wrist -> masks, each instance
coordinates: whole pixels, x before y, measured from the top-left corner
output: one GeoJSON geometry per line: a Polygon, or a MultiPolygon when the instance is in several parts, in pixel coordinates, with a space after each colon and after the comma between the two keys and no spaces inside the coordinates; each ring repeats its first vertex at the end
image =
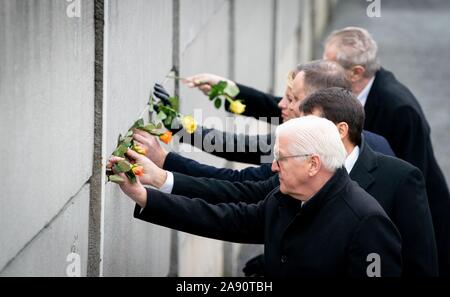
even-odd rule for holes
{"type": "Polygon", "coordinates": [[[168,150],[167,152],[166,150],[162,148],[161,150],[160,157],[159,157],[157,162],[155,162],[158,167],[162,169],[163,167],[168,154],[168,150]]]}
{"type": "Polygon", "coordinates": [[[138,192],[134,198],[135,202],[142,208],[145,208],[147,203],[147,192],[145,188],[143,187],[141,187],[138,192]]]}
{"type": "Polygon", "coordinates": [[[155,188],[159,189],[163,186],[167,179],[167,173],[165,170],[159,169],[154,176],[153,183],[152,181],[152,186],[157,187],[155,188]]]}

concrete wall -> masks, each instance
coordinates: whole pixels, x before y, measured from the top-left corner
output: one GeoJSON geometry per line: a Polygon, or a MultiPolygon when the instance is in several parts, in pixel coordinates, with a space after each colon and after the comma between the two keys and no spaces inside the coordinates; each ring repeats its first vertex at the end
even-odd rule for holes
{"type": "MultiPolygon", "coordinates": [[[[229,61],[229,53],[227,45],[229,38],[228,24],[229,20],[229,2],[224,0],[188,0],[180,2],[180,75],[183,77],[197,73],[210,72],[223,76],[228,77],[229,73],[228,65],[229,61]]],[[[179,251],[178,259],[180,276],[222,276],[223,245],[220,241],[208,239],[183,233],[178,233],[179,251]]],[[[208,115],[223,118],[226,114],[223,110],[216,110],[206,97],[198,91],[181,86],[180,91],[181,102],[180,106],[182,113],[192,114],[199,122],[206,126],[211,126],[212,122],[208,123],[208,115]],[[198,117],[201,110],[202,117],[198,117]]],[[[186,151],[184,155],[196,160],[222,167],[225,165],[225,161],[203,152],[193,151],[191,147],[185,145],[180,151],[186,151]]]]}
{"type": "Polygon", "coordinates": [[[66,1],[44,0],[25,1],[5,0],[0,2],[0,114],[0,135],[1,139],[0,162],[4,168],[0,173],[2,187],[0,203],[0,275],[65,275],[66,258],[76,237],[76,248],[81,256],[82,272],[86,273],[88,225],[89,180],[91,173],[93,144],[94,44],[92,3],[87,0],[82,7],[82,18],[69,18],[66,14],[66,1]]]}
{"type": "MultiPolygon", "coordinates": [[[[115,148],[117,144],[117,137],[120,133],[124,134],[133,123],[142,115],[147,115],[146,109],[149,96],[152,85],[171,70],[172,58],[172,2],[163,0],[154,1],[140,0],[127,1],[119,0],[110,0],[106,8],[106,36],[105,53],[106,91],[104,95],[106,99],[106,152],[110,154],[115,148]]],[[[169,264],[170,230],[132,219],[134,204],[120,190],[115,184],[108,183],[105,190],[104,217],[104,236],[103,275],[108,276],[163,276],[168,274],[169,264]]]]}
{"type": "MultiPolygon", "coordinates": [[[[4,169],[0,173],[2,188],[0,206],[0,276],[65,276],[69,265],[66,256],[75,251],[80,257],[80,272],[82,276],[89,274],[88,267],[96,266],[103,276],[215,276],[240,274],[239,258],[245,257],[261,248],[252,246],[226,245],[222,242],[180,233],[132,219],[133,205],[114,184],[98,185],[91,183],[94,167],[102,165],[115,147],[118,134],[125,132],[138,117],[147,115],[147,101],[154,82],[164,82],[169,91],[181,95],[181,112],[193,115],[206,126],[215,126],[207,117],[213,115],[224,119],[228,114],[215,108],[200,92],[181,86],[174,88],[174,83],[164,79],[174,65],[182,76],[203,72],[210,72],[229,77],[262,90],[282,94],[287,72],[300,61],[309,60],[316,30],[312,13],[330,8],[325,5],[314,6],[312,0],[151,0],[105,0],[104,41],[96,39],[94,28],[94,4],[100,1],[75,0],[71,2],[56,0],[2,0],[0,5],[0,137],[2,141],[0,161],[4,169]],[[95,44],[103,43],[103,61],[96,61],[104,73],[102,84],[94,85],[95,44]],[[98,242],[100,263],[88,263],[88,254],[98,242]],[[97,212],[91,210],[94,192],[101,194],[101,210],[97,212]],[[101,144],[102,160],[93,160],[94,144],[101,144]],[[94,138],[94,123],[103,123],[103,129],[94,138]],[[99,221],[99,229],[89,229],[89,220],[99,221]],[[102,112],[95,113],[95,103],[102,105],[102,112]],[[96,96],[101,90],[103,94],[98,103],[96,96]],[[91,236],[92,232],[99,232],[99,237],[91,236]]],[[[218,166],[243,167],[204,153],[196,152],[185,146],[175,146],[171,148],[197,160],[218,166]]],[[[255,128],[256,120],[249,124],[255,128]]]]}
{"type": "Polygon", "coordinates": [[[298,62],[299,56],[299,33],[301,21],[301,13],[305,2],[309,2],[309,0],[298,1],[294,0],[286,0],[284,1],[277,1],[276,12],[276,33],[275,74],[276,72],[274,89],[276,94],[283,94],[285,90],[287,75],[298,62]]]}

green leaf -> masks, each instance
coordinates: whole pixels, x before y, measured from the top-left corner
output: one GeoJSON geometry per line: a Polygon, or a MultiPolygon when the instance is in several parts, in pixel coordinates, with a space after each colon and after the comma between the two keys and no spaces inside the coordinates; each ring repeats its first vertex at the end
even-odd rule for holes
{"type": "Polygon", "coordinates": [[[133,137],[131,136],[129,136],[123,139],[123,144],[128,147],[131,145],[126,145],[127,143],[131,143],[133,139],[133,137]]]}
{"type": "Polygon", "coordinates": [[[136,128],[140,128],[144,126],[144,121],[141,117],[141,119],[137,120],[130,129],[130,130],[136,128]]]}
{"type": "Polygon", "coordinates": [[[170,104],[174,111],[179,112],[179,98],[177,97],[171,97],[167,100],[169,100],[170,104]]]}
{"type": "Polygon", "coordinates": [[[165,129],[157,129],[153,131],[154,133],[154,135],[159,136],[163,134],[168,130],[165,129]]]}
{"type": "Polygon", "coordinates": [[[224,90],[224,93],[230,96],[230,97],[234,97],[238,95],[240,91],[238,87],[236,85],[232,84],[227,84],[227,85],[224,90]]]}
{"type": "Polygon", "coordinates": [[[136,175],[131,171],[125,173],[126,175],[129,179],[131,183],[136,183],[137,181],[136,175]]]}
{"type": "Polygon", "coordinates": [[[123,178],[118,175],[111,175],[108,177],[108,181],[111,182],[117,183],[121,183],[125,181],[123,178]]]}
{"type": "Polygon", "coordinates": [[[172,115],[169,115],[164,121],[164,125],[169,128],[171,127],[173,119],[172,115]]]}
{"type": "Polygon", "coordinates": [[[160,119],[162,121],[166,119],[167,117],[167,116],[165,112],[161,110],[158,114],[157,116],[159,120],[160,119]]]}
{"type": "Polygon", "coordinates": [[[223,93],[225,89],[227,86],[227,82],[225,81],[220,81],[219,83],[215,85],[215,86],[220,93],[223,93]]]}
{"type": "Polygon", "coordinates": [[[174,110],[174,109],[169,106],[167,106],[161,105],[159,109],[164,112],[167,116],[172,115],[173,117],[177,115],[179,113],[174,110]]]}
{"type": "Polygon", "coordinates": [[[128,150],[128,146],[123,145],[125,144],[120,144],[113,153],[114,156],[121,157],[123,158],[125,154],[128,150]]]}
{"type": "Polygon", "coordinates": [[[218,109],[220,108],[222,104],[222,100],[220,98],[216,98],[218,99],[215,99],[214,104],[217,109],[218,109]]]}
{"type": "Polygon", "coordinates": [[[148,132],[149,131],[154,130],[156,128],[154,124],[150,123],[146,125],[143,127],[143,130],[148,132]]]}
{"type": "MultiPolygon", "coordinates": [[[[133,145],[132,144],[131,142],[123,142],[125,143],[121,144],[127,148],[129,148],[133,145]]],[[[126,152],[125,150],[124,154],[126,152]]]]}
{"type": "Polygon", "coordinates": [[[226,81],[221,81],[217,84],[212,86],[211,89],[211,90],[208,96],[209,96],[210,100],[214,100],[217,97],[223,94],[225,89],[227,85],[226,81]]]}
{"type": "Polygon", "coordinates": [[[124,160],[123,160],[121,161],[120,161],[114,165],[114,172],[119,173],[124,173],[130,171],[132,167],[130,163],[128,161],[124,160]]]}
{"type": "Polygon", "coordinates": [[[157,124],[156,129],[162,129],[163,128],[163,124],[161,122],[157,124]]]}

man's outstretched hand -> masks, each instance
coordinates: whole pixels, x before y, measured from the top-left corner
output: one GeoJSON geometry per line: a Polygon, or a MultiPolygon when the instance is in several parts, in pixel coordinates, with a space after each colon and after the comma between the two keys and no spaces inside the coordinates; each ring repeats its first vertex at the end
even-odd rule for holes
{"type": "Polygon", "coordinates": [[[134,129],[133,132],[134,132],[133,136],[135,144],[139,145],[139,146],[144,148],[146,152],[146,157],[149,159],[160,168],[164,168],[163,167],[166,157],[168,153],[161,145],[158,139],[154,136],[153,136],[146,132],[138,129],[134,129]]]}
{"type": "Polygon", "coordinates": [[[197,88],[200,90],[207,96],[209,95],[212,86],[217,84],[221,81],[225,81],[230,85],[237,85],[232,81],[228,79],[217,75],[206,73],[201,73],[203,74],[198,74],[188,77],[184,80],[182,82],[191,88],[197,88]]]}

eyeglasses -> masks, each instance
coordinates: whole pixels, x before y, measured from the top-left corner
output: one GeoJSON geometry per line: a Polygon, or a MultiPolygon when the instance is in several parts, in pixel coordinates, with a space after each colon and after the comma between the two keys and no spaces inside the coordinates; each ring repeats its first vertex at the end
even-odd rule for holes
{"type": "Polygon", "coordinates": [[[279,168],[280,166],[279,162],[285,159],[291,158],[304,157],[308,157],[312,155],[313,154],[300,154],[302,155],[297,155],[287,156],[279,157],[275,155],[274,157],[274,161],[276,161],[278,166],[279,168]]]}

